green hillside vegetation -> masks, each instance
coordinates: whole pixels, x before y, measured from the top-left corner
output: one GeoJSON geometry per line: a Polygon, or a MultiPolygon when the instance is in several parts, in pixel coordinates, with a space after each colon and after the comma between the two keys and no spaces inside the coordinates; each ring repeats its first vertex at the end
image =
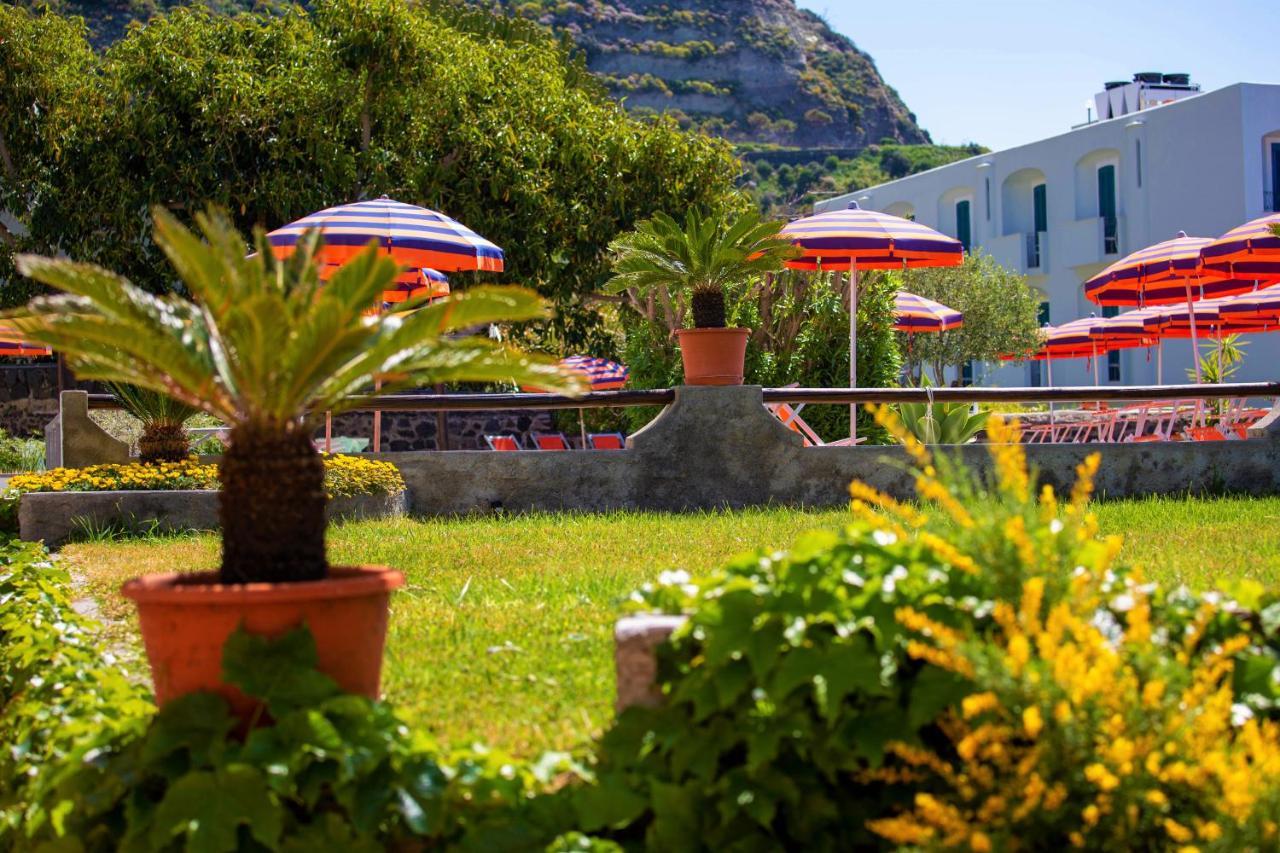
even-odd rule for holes
{"type": "Polygon", "coordinates": [[[770,215],[789,216],[811,212],[814,202],[826,197],[855,191],[984,153],[989,149],[973,144],[958,146],[882,144],[870,146],[854,157],[839,157],[834,154],[797,165],[785,163],[775,165],[763,157],[768,153],[766,149],[743,150],[744,172],[738,181],[756,200],[763,212],[770,215]]]}
{"type": "MultiPolygon", "coordinates": [[[[0,142],[11,155],[1,159],[0,208],[17,214],[21,227],[0,236],[0,297],[10,306],[28,297],[30,283],[12,274],[12,252],[62,253],[119,271],[156,292],[172,286],[150,234],[150,206],[163,204],[185,218],[211,201],[231,210],[240,229],[274,228],[327,206],[383,195],[447,212],[507,250],[507,272],[500,281],[534,286],[555,304],[556,315],[534,335],[547,349],[611,353],[617,340],[609,325],[612,307],[589,300],[608,272],[608,241],[658,211],[731,205],[740,166],[725,143],[682,131],[670,120],[636,121],[610,99],[565,46],[532,24],[441,4],[412,4],[398,0],[319,0],[308,13],[222,16],[197,7],[173,9],[97,53],[78,20],[0,4],[0,142]]],[[[454,283],[465,287],[473,277],[459,274],[454,283]]]]}

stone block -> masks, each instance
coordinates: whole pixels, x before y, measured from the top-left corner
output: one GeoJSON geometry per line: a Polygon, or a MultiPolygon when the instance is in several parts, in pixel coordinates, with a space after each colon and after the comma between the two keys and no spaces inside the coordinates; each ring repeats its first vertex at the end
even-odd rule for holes
{"type": "Polygon", "coordinates": [[[687,619],[682,616],[656,615],[643,615],[623,618],[615,624],[616,709],[619,713],[632,706],[655,707],[662,703],[663,697],[657,685],[657,650],[687,619]]]}
{"type": "Polygon", "coordinates": [[[61,392],[58,416],[45,427],[46,451],[46,463],[48,467],[78,468],[101,464],[121,464],[130,462],[128,445],[112,437],[88,416],[88,392],[75,390],[61,392]]]}

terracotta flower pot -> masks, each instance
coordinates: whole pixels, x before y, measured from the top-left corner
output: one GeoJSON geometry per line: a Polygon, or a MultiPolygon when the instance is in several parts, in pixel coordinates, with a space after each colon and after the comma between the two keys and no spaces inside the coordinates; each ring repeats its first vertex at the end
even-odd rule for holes
{"type": "Polygon", "coordinates": [[[334,679],[344,691],[374,697],[378,696],[390,592],[404,584],[403,574],[385,567],[333,567],[325,581],[226,585],[217,582],[217,573],[194,573],[145,576],[125,583],[122,593],[136,603],[157,701],[161,705],[191,692],[210,690],[224,695],[240,718],[246,719],[256,710],[256,703],[222,680],[222,650],[227,637],[241,625],[254,635],[277,636],[305,623],[315,638],[319,669],[334,679]]]}
{"type": "Polygon", "coordinates": [[[685,382],[689,385],[740,385],[743,381],[746,346],[750,332],[744,328],[694,328],[675,331],[679,343],[684,368],[685,382]]]}

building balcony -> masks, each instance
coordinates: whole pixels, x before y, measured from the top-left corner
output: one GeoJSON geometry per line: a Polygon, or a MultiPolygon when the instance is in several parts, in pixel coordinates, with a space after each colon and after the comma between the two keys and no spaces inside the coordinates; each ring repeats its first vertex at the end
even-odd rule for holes
{"type": "Polygon", "coordinates": [[[999,236],[985,242],[983,248],[994,260],[1006,268],[1023,275],[1040,275],[1048,272],[1048,235],[1046,231],[1028,233],[1022,232],[999,236]]]}
{"type": "Polygon", "coordinates": [[[1091,217],[1068,222],[1063,230],[1061,246],[1063,254],[1063,261],[1067,266],[1076,267],[1111,263],[1119,259],[1121,244],[1120,236],[1123,222],[1121,217],[1091,217]]]}

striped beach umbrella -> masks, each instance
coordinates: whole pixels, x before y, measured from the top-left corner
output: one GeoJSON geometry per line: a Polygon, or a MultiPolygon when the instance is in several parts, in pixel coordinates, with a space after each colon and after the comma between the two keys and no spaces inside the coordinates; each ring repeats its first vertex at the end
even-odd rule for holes
{"type": "Polygon", "coordinates": [[[372,243],[399,264],[412,270],[431,269],[445,272],[468,271],[501,272],[504,268],[504,255],[500,248],[460,223],[442,213],[384,198],[331,207],[311,214],[269,233],[267,237],[277,257],[286,257],[292,253],[302,235],[309,230],[319,230],[325,240],[317,256],[321,263],[341,265],[372,243]]]}
{"type": "MultiPolygon", "coordinates": [[[[1100,305],[1128,305],[1151,306],[1184,303],[1189,306],[1198,299],[1215,298],[1251,291],[1255,282],[1235,279],[1228,273],[1206,269],[1201,260],[1201,251],[1214,242],[1208,238],[1190,237],[1179,231],[1176,237],[1130,254],[1085,282],[1085,297],[1100,305]]],[[[1196,335],[1195,314],[1190,312],[1190,327],[1197,381],[1201,381],[1196,335]]]]}
{"type": "Polygon", "coordinates": [[[920,333],[938,333],[960,328],[963,324],[963,314],[936,301],[905,291],[900,291],[895,294],[895,330],[909,334],[920,333]]]}
{"type": "MultiPolygon", "coordinates": [[[[393,286],[382,292],[382,310],[390,310],[412,300],[426,299],[431,302],[449,295],[451,291],[448,277],[436,270],[428,268],[404,269],[398,276],[393,286]]],[[[327,282],[341,267],[336,264],[323,264],[318,271],[320,279],[327,282]]]]}
{"type": "Polygon", "coordinates": [[[1191,289],[1193,299],[1217,298],[1251,291],[1254,287],[1254,281],[1237,279],[1218,271],[1205,269],[1201,262],[1201,251],[1213,242],[1211,238],[1189,237],[1182,231],[1176,237],[1135,252],[1116,262],[1085,282],[1085,296],[1092,301],[1103,306],[1154,306],[1187,303],[1187,288],[1191,289]]]}
{"type": "Polygon", "coordinates": [[[1274,324],[1280,323],[1280,286],[1264,287],[1255,292],[1238,296],[1224,302],[1220,309],[1224,318],[1237,322],[1258,321],[1274,324]]]}
{"type": "Polygon", "coordinates": [[[1201,258],[1206,269],[1234,277],[1272,281],[1280,281],[1280,237],[1273,232],[1273,227],[1280,224],[1280,213],[1272,213],[1234,228],[1219,238],[1211,241],[1201,249],[1201,258]]]}
{"type": "MultiPolygon", "coordinates": [[[[859,270],[957,266],[963,263],[963,247],[960,242],[921,224],[885,213],[860,210],[855,202],[845,210],[822,213],[791,222],[782,229],[780,236],[791,241],[800,251],[800,256],[785,263],[792,269],[846,271],[850,273],[850,387],[857,387],[856,358],[857,275],[859,270]]],[[[857,404],[850,406],[850,436],[855,439],[857,404]]]]}
{"type": "Polygon", "coordinates": [[[562,358],[559,363],[561,367],[582,377],[589,385],[591,391],[601,391],[618,390],[623,388],[629,376],[629,369],[624,365],[603,358],[581,355],[576,355],[562,358]]]}
{"type": "Polygon", "coordinates": [[[17,329],[6,323],[0,325],[0,357],[36,357],[53,355],[50,347],[30,342],[17,329]]]}

